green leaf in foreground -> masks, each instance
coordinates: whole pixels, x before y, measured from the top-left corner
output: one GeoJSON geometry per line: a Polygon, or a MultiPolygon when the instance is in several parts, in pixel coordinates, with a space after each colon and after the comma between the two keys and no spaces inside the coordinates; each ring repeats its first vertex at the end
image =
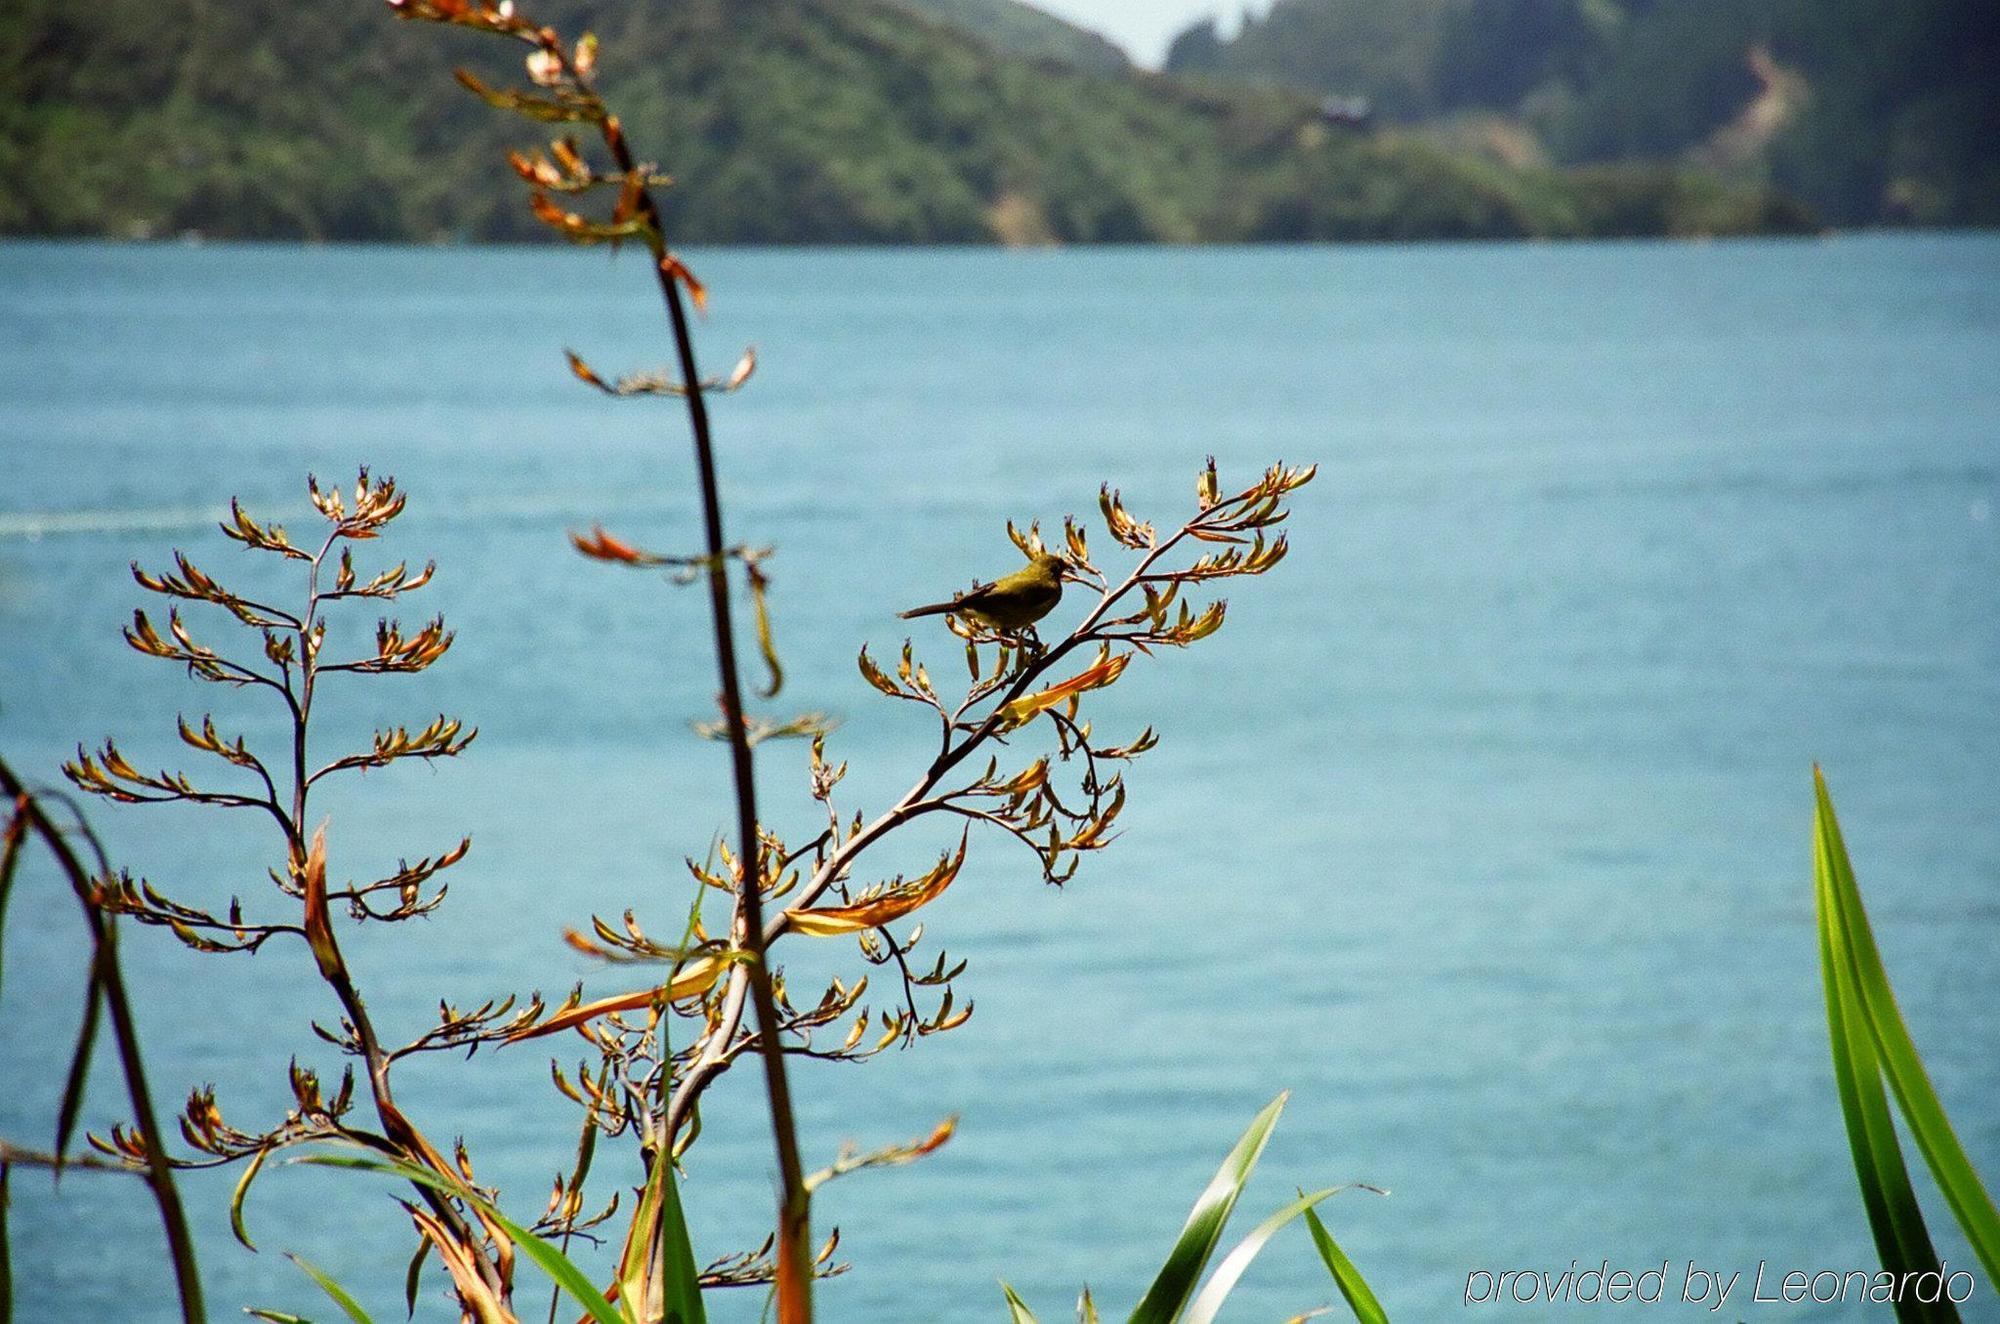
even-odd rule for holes
{"type": "MultiPolygon", "coordinates": [[[[449,1181],[426,1169],[399,1161],[333,1154],[313,1154],[293,1161],[298,1163],[365,1170],[395,1175],[468,1203],[499,1226],[524,1254],[601,1324],[628,1324],[624,1317],[559,1249],[509,1218],[489,1202],[460,1183],[449,1181]]],[[[699,1315],[687,1324],[699,1324],[699,1315]]]]}
{"type": "MultiPolygon", "coordinates": [[[[1816,767],[1815,870],[1822,952],[1837,1076],[1842,1072],[1842,1041],[1847,1045],[1847,1077],[1858,1081],[1870,1077],[1886,1077],[1915,1142],[1992,1285],[2000,1285],[2000,1217],[1956,1135],[1930,1081],[1899,1008],[1872,933],[1823,775],[1816,767]],[[1851,1029],[1857,1011],[1867,1035],[1851,1029]]],[[[1879,1206],[1889,1213],[1915,1204],[1884,1107],[1877,1117],[1867,1088],[1851,1097],[1844,1085],[1842,1097],[1863,1191],[1873,1222],[1879,1206]],[[1895,1156],[1891,1165],[1884,1154],[1883,1139],[1895,1156]]],[[[1900,1248],[1912,1228],[1900,1221],[1888,1229],[1900,1248]]],[[[1876,1226],[1877,1247],[1883,1246],[1884,1228],[1876,1226]]]]}
{"type": "MultiPolygon", "coordinates": [[[[323,1271],[303,1257],[287,1251],[288,1257],[322,1289],[348,1316],[354,1324],[372,1324],[371,1318],[342,1286],[323,1271]]],[[[271,1318],[271,1314],[265,1313],[264,1318],[271,1318]]]]}
{"type": "Polygon", "coordinates": [[[1269,1216],[1225,1256],[1183,1317],[1183,1324],[1211,1324],[1244,1272],[1273,1236],[1286,1225],[1343,1188],[1335,1187],[1300,1197],[1269,1216]]]}
{"type": "Polygon", "coordinates": [[[1010,1285],[1003,1281],[1000,1284],[1006,1299],[1010,1313],[1010,1324],[1038,1324],[1036,1317],[1010,1285]]]}
{"type": "MultiPolygon", "coordinates": [[[[1834,1076],[1863,1200],[1882,1268],[1899,1276],[1936,1270],[1940,1264],[1908,1175],[1881,1078],[1879,1057],[1849,970],[1849,960],[1830,887],[1830,875],[1821,841],[1816,843],[1816,898],[1819,917],[1818,932],[1834,1076]]],[[[1912,1299],[1896,1302],[1896,1314],[1903,1324],[1958,1318],[1949,1303],[1936,1308],[1912,1299]]]]}
{"type": "Polygon", "coordinates": [[[1256,1116],[1195,1204],[1158,1277],[1130,1317],[1130,1324],[1172,1324],[1186,1307],[1228,1219],[1263,1150],[1288,1097],[1282,1092],[1256,1116]]]}
{"type": "Polygon", "coordinates": [[[617,1273],[621,1301],[649,1300],[652,1274],[660,1272],[659,1295],[667,1324],[705,1324],[705,1312],[693,1253],[670,1157],[655,1156],[617,1273]]]}
{"type": "Polygon", "coordinates": [[[422,1271],[432,1245],[428,1238],[420,1238],[406,1270],[405,1283],[406,1317],[413,1319],[421,1283],[422,1271]]]}
{"type": "Polygon", "coordinates": [[[1314,1210],[1309,1208],[1303,1212],[1309,1231],[1323,1261],[1360,1324],[1387,1324],[1387,1317],[1362,1275],[1335,1241],[1314,1210]]]}

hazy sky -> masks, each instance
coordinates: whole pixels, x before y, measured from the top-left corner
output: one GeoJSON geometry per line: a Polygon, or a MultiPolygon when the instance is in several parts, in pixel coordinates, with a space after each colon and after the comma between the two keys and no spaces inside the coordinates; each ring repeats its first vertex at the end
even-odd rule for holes
{"type": "MultiPolygon", "coordinates": [[[[1158,68],[1170,39],[1191,22],[1204,17],[1219,17],[1230,27],[1245,6],[1242,0],[1222,4],[1215,0],[1029,0],[1041,8],[1099,32],[1119,43],[1140,63],[1158,68]]],[[[1259,2],[1249,6],[1261,12],[1268,4],[1259,2]]]]}

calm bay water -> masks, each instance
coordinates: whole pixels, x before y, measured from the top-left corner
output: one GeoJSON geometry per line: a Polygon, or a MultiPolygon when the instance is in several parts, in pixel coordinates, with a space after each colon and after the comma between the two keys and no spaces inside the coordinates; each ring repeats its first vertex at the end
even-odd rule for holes
{"type": "MultiPolygon", "coordinates": [[[[1262,1102],[1294,1093],[1243,1213],[1274,1207],[1297,1186],[1367,1179],[1394,1196],[1340,1195],[1327,1218],[1398,1318],[1455,1317],[1469,1270],[1671,1265],[1745,1271],[1727,1318],[1869,1318],[1865,1311],[1741,1304],[1751,1272],[1873,1264],[1826,1060],[1809,882],[1810,762],[1826,764],[1904,1008],[1973,1158],[2000,1179],[2000,612],[2000,239],[1884,236],[1803,243],[1056,252],[724,252],[695,263],[715,294],[703,351],[717,371],[754,340],[763,367],[717,410],[733,535],[778,546],[773,603],[794,706],[839,712],[848,808],[882,806],[928,754],[931,730],[859,680],[853,650],[901,641],[894,610],[1010,564],[1002,523],[1089,512],[1105,479],[1143,516],[1176,519],[1206,453],[1240,481],[1276,457],[1322,465],[1297,504],[1290,561],[1234,591],[1228,628],[1190,653],[1142,661],[1100,709],[1100,731],[1159,725],[1165,741],[1134,770],[1124,837],[1057,893],[995,839],[929,917],[979,1007],[966,1029],[860,1068],[806,1065],[796,1077],[809,1156],[915,1135],[959,1111],[962,1135],[925,1165],[840,1181],[818,1204],[857,1267],[824,1293],[830,1320],[997,1319],[1001,1275],[1053,1320],[1085,1280],[1109,1304],[1133,1301],[1222,1152],[1262,1102]]],[[[687,733],[713,688],[699,598],[571,555],[563,533],[596,520],[652,546],[693,545],[689,460],[675,407],[599,400],[566,377],[565,343],[607,370],[658,364],[667,350],[638,264],[558,251],[0,245],[0,750],[42,779],[76,743],[116,734],[142,766],[173,760],[172,713],[210,705],[256,740],[277,734],[271,714],[128,652],[117,629],[143,597],[124,568],[183,546],[216,572],[267,573],[213,529],[227,498],[305,528],[304,473],[393,472],[412,499],[382,554],[440,562],[429,600],[460,632],[448,662],[420,679],[347,686],[324,748],[377,721],[459,713],[483,733],[458,764],[372,774],[327,797],[340,872],[475,840],[438,917],[352,942],[377,1018],[414,1034],[440,997],[627,985],[562,948],[559,929],[630,906],[665,931],[687,896],[679,862],[725,821],[723,753],[687,733]]],[[[227,1117],[255,1130],[282,1113],[285,1057],[337,1070],[306,1022],[336,1014],[297,949],[211,959],[140,932],[123,945],[161,1095],[213,1081],[227,1117]]],[[[228,1173],[189,1179],[217,1319],[248,1303],[326,1314],[280,1248],[321,1262],[396,1319],[407,1241],[384,1185],[348,1174],[272,1169],[249,1200],[255,1257],[227,1235],[228,1173]]],[[[17,1289],[28,1320],[169,1318],[150,1206],[122,1179],[16,1177],[17,1289]]],[[[11,902],[0,1005],[0,1133],[44,1137],[81,999],[74,903],[38,869],[11,902]]],[[[575,1142],[539,1047],[409,1070],[405,1106],[438,1133],[463,1125],[484,1178],[532,1213],[575,1142]]],[[[176,893],[265,899],[266,826],[168,806],[95,810],[116,858],[176,893]]],[[[697,1251],[716,1256],[760,1239],[772,1183],[755,1082],[743,1072],[717,1093],[689,1169],[697,1251]]],[[[1302,1235],[1288,1232],[1251,1270],[1232,1318],[1275,1319],[1330,1297],[1302,1235]]],[[[780,827],[810,833],[803,748],[768,746],[759,778],[780,827]]],[[[107,1068],[86,1113],[100,1127],[125,1115],[107,1068]]],[[[943,675],[957,651],[932,622],[916,633],[943,675]]],[[[1949,1260],[1973,1264],[1955,1229],[1933,1225],[1949,1260]]],[[[753,1319],[761,1301],[740,1293],[717,1313],[753,1319]]],[[[419,1318],[449,1318],[433,1279],[419,1318]]],[[[886,864],[920,868],[932,838],[886,864]]]]}

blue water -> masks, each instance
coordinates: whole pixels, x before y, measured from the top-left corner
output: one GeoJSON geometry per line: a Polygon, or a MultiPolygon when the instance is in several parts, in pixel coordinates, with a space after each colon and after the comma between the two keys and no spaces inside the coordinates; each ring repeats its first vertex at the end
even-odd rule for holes
{"type": "MultiPolygon", "coordinates": [[[[1723,1318],[1870,1319],[1869,1311],[1746,1303],[1752,1274],[1873,1264],[1830,1077],[1811,923],[1809,766],[1826,764],[1902,1005],[1973,1159],[2000,1178],[2000,611],[2000,238],[1871,236],[1826,242],[1052,252],[721,252],[697,255],[715,299],[702,350],[717,371],[754,341],[763,363],[750,389],[716,405],[732,535],[775,545],[773,609],[791,677],[782,705],[836,711],[848,809],[885,805],[933,741],[920,713],[867,690],[851,657],[901,641],[894,610],[1010,564],[1002,523],[1088,512],[1108,479],[1142,516],[1175,519],[1208,452],[1238,481],[1274,458],[1318,461],[1279,571],[1232,587],[1229,626],[1189,653],[1141,660],[1097,712],[1107,734],[1156,722],[1164,743],[1135,768],[1124,836],[1059,893],[994,839],[929,915],[930,940],[969,960],[970,1024],[862,1067],[802,1064],[796,1076],[809,1163],[964,1116],[960,1138],[923,1165],[843,1179],[817,1202],[855,1268],[823,1292],[831,1321],[998,1319],[1003,1275],[1053,1321],[1085,1281],[1112,1308],[1134,1301],[1222,1152],[1263,1102],[1293,1092],[1240,1224],[1308,1186],[1360,1178],[1395,1192],[1337,1196],[1326,1217],[1397,1318],[1590,1316],[1596,1307],[1462,1305],[1471,1270],[1701,1265],[1745,1274],[1723,1318]]],[[[178,760],[171,718],[210,706],[257,741],[277,734],[271,712],[129,652],[117,632],[143,596],[125,570],[179,548],[247,583],[279,582],[213,528],[227,498],[305,528],[304,473],[393,472],[412,496],[382,555],[440,562],[429,600],[459,631],[451,657],[424,677],[341,687],[324,749],[377,721],[459,713],[482,732],[462,761],[368,775],[326,796],[337,873],[475,840],[436,919],[350,939],[377,1020],[414,1034],[443,997],[630,984],[562,947],[560,928],[634,906],[653,930],[677,929],[691,855],[727,820],[722,752],[686,729],[711,711],[713,676],[700,597],[571,555],[563,534],[593,521],[662,548],[696,541],[688,452],[676,407],[595,398],[562,370],[564,344],[609,370],[658,365],[667,352],[640,265],[571,251],[0,246],[0,750],[43,780],[75,744],[115,733],[142,766],[178,760]]],[[[226,1115],[251,1130],[282,1114],[286,1057],[338,1071],[307,1022],[336,1015],[297,946],[221,959],[136,930],[123,946],[160,1095],[214,1082],[226,1115]]],[[[245,1304],[331,1309],[276,1251],[295,1249],[355,1285],[380,1319],[398,1318],[409,1232],[380,1180],[274,1167],[249,1199],[254,1257],[227,1234],[230,1172],[188,1178],[216,1319],[245,1304]]],[[[24,1319],[168,1319],[151,1207],[123,1178],[17,1174],[13,1222],[24,1319]]],[[[573,1154],[573,1121],[538,1046],[405,1065],[404,1106],[441,1139],[463,1130],[482,1178],[531,1215],[573,1154]]],[[[74,903],[39,866],[15,889],[0,1002],[0,1133],[43,1145],[82,996],[74,903]]],[[[173,806],[93,809],[116,858],[180,895],[271,903],[267,825],[173,806]]],[[[742,1071],[714,1094],[687,1170],[697,1250],[717,1256],[761,1239],[773,1184],[756,1080],[742,1071]]],[[[1227,1319],[1278,1319],[1332,1296],[1296,1228],[1253,1265],[1227,1319]]],[[[772,820],[797,838],[813,830],[801,747],[767,746],[759,775],[772,820]]],[[[108,1063],[86,1109],[94,1127],[125,1116],[108,1063]]],[[[1973,1261],[1935,1197],[1933,1229],[1954,1267],[1973,1261]]],[[[956,644],[921,622],[933,674],[955,672],[956,644]]],[[[919,834],[880,865],[921,868],[937,838],[919,834]]],[[[717,1299],[720,1319],[755,1319],[759,1298],[717,1299]]],[[[432,1276],[418,1316],[452,1317],[432,1276]]],[[[1646,1318],[1710,1318],[1703,1307],[1660,1304],[1646,1318]]],[[[1987,1284],[1967,1317],[2000,1316],[1987,1284]]]]}

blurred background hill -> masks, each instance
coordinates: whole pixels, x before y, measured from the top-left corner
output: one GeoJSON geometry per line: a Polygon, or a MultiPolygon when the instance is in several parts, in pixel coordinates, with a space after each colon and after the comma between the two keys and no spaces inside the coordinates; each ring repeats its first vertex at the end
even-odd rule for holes
{"type": "MultiPolygon", "coordinates": [[[[1405,0],[1283,0],[1229,38],[1202,24],[1175,41],[1166,75],[1136,68],[1113,43],[1014,0],[548,0],[534,11],[570,31],[593,28],[604,40],[603,82],[642,146],[675,176],[669,221],[688,242],[1091,242],[1704,234],[1802,230],[1830,222],[1991,223],[1997,216],[1990,0],[1910,0],[1891,9],[1845,0],[1405,0]]],[[[8,234],[453,240],[539,238],[497,159],[523,128],[473,101],[447,75],[454,62],[505,79],[514,53],[504,44],[396,22],[377,1],[13,0],[0,13],[0,225],[8,234]]]]}
{"type": "Polygon", "coordinates": [[[2000,222],[2000,3],[1988,0],[1413,0],[1279,0],[1224,40],[1213,22],[1197,23],[1174,40],[1167,67],[1182,74],[1367,97],[1388,120],[1428,126],[1446,141],[1487,148],[1516,161],[1684,163],[1775,186],[1835,224],[1993,225],[2000,222]]]}

